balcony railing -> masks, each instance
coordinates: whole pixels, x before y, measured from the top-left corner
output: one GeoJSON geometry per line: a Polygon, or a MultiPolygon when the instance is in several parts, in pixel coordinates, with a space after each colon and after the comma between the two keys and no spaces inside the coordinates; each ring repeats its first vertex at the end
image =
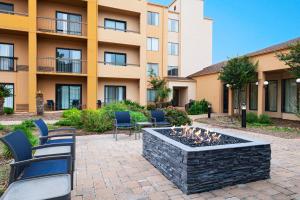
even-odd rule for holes
{"type": "Polygon", "coordinates": [[[140,65],[138,64],[133,64],[127,63],[123,64],[114,62],[112,62],[98,61],[98,63],[106,65],[115,66],[124,67],[128,66],[135,67],[140,67],[140,65]]]}
{"type": "Polygon", "coordinates": [[[139,34],[140,32],[141,31],[134,30],[124,29],[120,29],[116,28],[106,27],[102,25],[98,26],[98,28],[104,29],[117,31],[124,32],[134,33],[139,34]]]}
{"type": "Polygon", "coordinates": [[[40,72],[62,73],[81,74],[85,74],[86,72],[86,65],[87,61],[83,60],[76,59],[60,58],[54,58],[48,57],[46,58],[38,58],[38,67],[37,71],[40,72]]]}
{"type": "Polygon", "coordinates": [[[86,34],[87,24],[80,21],[76,21],[66,20],[54,18],[41,17],[37,17],[37,21],[38,31],[52,33],[56,33],[69,35],[80,36],[86,36],[86,34]]]}
{"type": "Polygon", "coordinates": [[[18,58],[14,57],[12,57],[0,56],[0,71],[16,71],[17,61],[18,58]]]}
{"type": "Polygon", "coordinates": [[[0,14],[6,14],[15,15],[24,16],[28,16],[28,13],[24,13],[12,11],[2,10],[0,8],[0,14]]]}

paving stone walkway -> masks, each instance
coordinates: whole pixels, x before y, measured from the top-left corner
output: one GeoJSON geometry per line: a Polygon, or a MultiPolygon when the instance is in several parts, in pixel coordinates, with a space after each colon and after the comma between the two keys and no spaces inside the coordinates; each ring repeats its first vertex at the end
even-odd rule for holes
{"type": "Polygon", "coordinates": [[[72,196],[72,200],[109,200],[113,199],[118,200],[166,200],[170,199],[175,200],[185,199],[202,200],[220,200],[224,199],[233,200],[245,199],[278,200],[290,200],[288,199],[300,200],[300,139],[291,140],[278,138],[270,136],[232,130],[233,134],[244,134],[251,137],[268,141],[272,143],[272,162],[271,179],[247,184],[228,187],[218,190],[199,194],[185,195],[178,189],[155,168],[147,161],[142,156],[142,140],[134,140],[134,136],[120,135],[119,141],[115,142],[111,135],[95,136],[86,136],[78,137],[77,152],[77,161],[75,187],[72,196]]]}

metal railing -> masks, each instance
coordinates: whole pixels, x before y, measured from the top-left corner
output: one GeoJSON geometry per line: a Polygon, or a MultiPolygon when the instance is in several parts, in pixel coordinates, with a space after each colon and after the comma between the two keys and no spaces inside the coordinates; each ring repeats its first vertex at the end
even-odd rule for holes
{"type": "Polygon", "coordinates": [[[98,27],[98,28],[110,30],[118,31],[122,32],[126,32],[140,34],[140,31],[134,30],[124,29],[120,29],[116,28],[108,27],[101,25],[99,26],[98,27]]]}
{"type": "Polygon", "coordinates": [[[86,67],[87,61],[83,60],[77,59],[59,58],[47,57],[45,58],[38,58],[38,66],[37,71],[39,72],[43,72],[62,73],[83,74],[87,73],[86,72],[86,67]]]}
{"type": "Polygon", "coordinates": [[[0,71],[16,71],[17,61],[18,58],[14,57],[12,57],[0,56],[0,71]]]}
{"type": "Polygon", "coordinates": [[[98,61],[98,63],[106,65],[114,66],[125,67],[129,66],[134,67],[140,67],[140,65],[138,64],[134,64],[126,63],[122,64],[120,63],[112,62],[98,61]]]}
{"type": "Polygon", "coordinates": [[[75,21],[59,19],[55,18],[41,17],[37,17],[37,25],[38,31],[45,32],[56,33],[69,35],[80,36],[86,36],[87,34],[87,24],[80,21],[75,21]]]}
{"type": "Polygon", "coordinates": [[[6,14],[15,15],[24,16],[28,16],[28,13],[24,13],[12,11],[2,10],[0,8],[0,14],[6,14]]]}

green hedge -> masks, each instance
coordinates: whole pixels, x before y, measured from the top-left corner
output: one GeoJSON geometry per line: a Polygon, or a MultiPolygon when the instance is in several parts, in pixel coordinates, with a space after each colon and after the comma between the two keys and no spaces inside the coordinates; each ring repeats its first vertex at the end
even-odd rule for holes
{"type": "Polygon", "coordinates": [[[4,113],[8,115],[14,114],[14,109],[12,108],[4,107],[4,113]]]}
{"type": "Polygon", "coordinates": [[[259,115],[261,116],[257,116],[257,114],[252,112],[248,112],[246,117],[247,123],[252,124],[259,124],[268,125],[272,123],[271,118],[268,116],[270,115],[264,114],[259,115]]]}
{"type": "Polygon", "coordinates": [[[202,101],[195,101],[189,109],[188,112],[191,115],[196,115],[208,113],[208,108],[209,102],[204,99],[200,100],[202,101]]]}
{"type": "Polygon", "coordinates": [[[170,120],[170,123],[175,126],[188,125],[186,124],[191,125],[192,123],[191,119],[190,119],[185,111],[182,111],[177,109],[173,107],[170,107],[165,109],[166,115],[170,120]]]}

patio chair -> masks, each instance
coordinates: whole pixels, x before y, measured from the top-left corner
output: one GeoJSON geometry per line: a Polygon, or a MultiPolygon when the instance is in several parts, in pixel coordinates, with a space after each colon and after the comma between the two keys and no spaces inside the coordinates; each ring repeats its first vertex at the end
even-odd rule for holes
{"type": "Polygon", "coordinates": [[[72,160],[71,155],[62,155],[34,158],[32,154],[32,147],[30,143],[24,133],[20,131],[16,131],[8,134],[0,138],[0,139],[9,149],[13,153],[14,162],[10,163],[11,168],[9,180],[9,184],[10,184],[18,180],[23,180],[32,178],[43,177],[51,175],[64,174],[71,174],[71,185],[73,185],[73,179],[72,160]]]}
{"type": "Polygon", "coordinates": [[[170,119],[164,115],[166,114],[161,110],[152,110],[151,113],[151,119],[154,126],[155,127],[166,127],[171,126],[171,123],[166,119],[170,119]]]}
{"type": "Polygon", "coordinates": [[[47,100],[47,109],[51,111],[54,111],[55,109],[55,104],[53,100],[47,100]]]}
{"type": "Polygon", "coordinates": [[[72,108],[74,108],[81,109],[82,107],[80,103],[80,100],[73,100],[72,103],[72,108]]]}
{"type": "Polygon", "coordinates": [[[118,129],[129,129],[130,131],[130,136],[132,132],[132,129],[134,129],[134,125],[132,123],[131,116],[130,118],[130,113],[127,111],[123,111],[119,112],[115,112],[115,117],[114,130],[113,137],[117,140],[118,129]]]}

